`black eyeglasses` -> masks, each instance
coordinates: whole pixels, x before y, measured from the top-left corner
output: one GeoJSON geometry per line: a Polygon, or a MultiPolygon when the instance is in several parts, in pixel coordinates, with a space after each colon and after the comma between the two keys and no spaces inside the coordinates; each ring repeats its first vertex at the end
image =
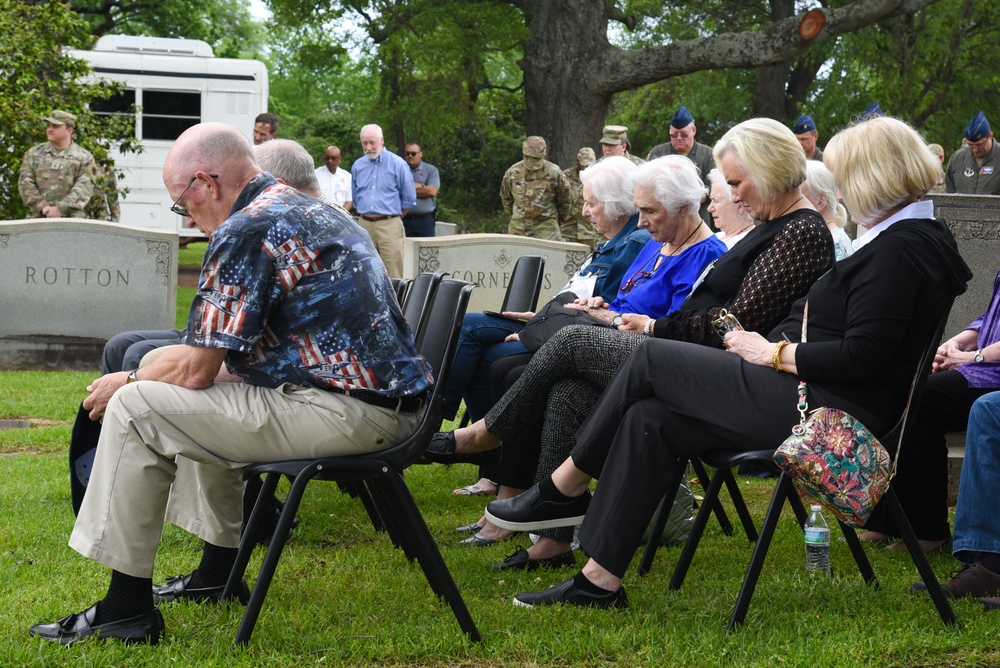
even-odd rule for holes
{"type": "Polygon", "coordinates": [[[409,151],[405,151],[405,155],[409,157],[413,157],[417,156],[420,152],[420,151],[415,152],[409,151]]]}
{"type": "MultiPolygon", "coordinates": [[[[189,182],[185,188],[175,200],[170,208],[170,211],[185,218],[190,217],[190,214],[185,206],[179,204],[180,200],[191,186],[197,180],[197,176],[194,176],[189,182]]],[[[209,176],[215,179],[219,178],[219,174],[209,174],[209,176]]]]}

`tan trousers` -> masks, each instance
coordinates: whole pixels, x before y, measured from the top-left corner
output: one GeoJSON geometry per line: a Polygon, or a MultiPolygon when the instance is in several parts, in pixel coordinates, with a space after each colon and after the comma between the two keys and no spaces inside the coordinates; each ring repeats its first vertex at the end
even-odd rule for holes
{"type": "Polygon", "coordinates": [[[383,220],[375,221],[370,221],[360,216],[358,221],[362,228],[368,232],[391,278],[403,278],[403,253],[405,232],[402,220],[398,215],[383,220]]]}
{"type": "Polygon", "coordinates": [[[237,547],[242,517],[242,470],[248,463],[362,453],[385,449],[407,438],[416,428],[421,414],[403,414],[342,395],[288,384],[272,389],[233,383],[218,383],[204,390],[191,390],[160,382],[143,381],[123,386],[112,398],[107,409],[90,482],[69,542],[74,550],[113,569],[135,577],[151,578],[155,553],[165,519],[209,542],[222,547],[237,547]]]}

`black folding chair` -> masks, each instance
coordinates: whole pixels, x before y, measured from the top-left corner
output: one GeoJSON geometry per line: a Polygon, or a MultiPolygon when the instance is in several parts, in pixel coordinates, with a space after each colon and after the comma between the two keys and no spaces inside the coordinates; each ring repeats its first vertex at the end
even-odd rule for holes
{"type": "Polygon", "coordinates": [[[290,460],[251,465],[245,475],[266,475],[263,486],[242,538],[237,558],[224,592],[224,597],[235,591],[245,572],[264,516],[264,507],[282,475],[292,477],[292,484],[236,636],[236,644],[246,645],[253,631],[306,486],[312,480],[348,481],[363,487],[368,497],[366,506],[373,521],[378,517],[397,546],[401,547],[408,558],[419,562],[433,591],[448,602],[461,628],[474,641],[480,640],[480,634],[403,478],[403,471],[421,455],[440,422],[440,407],[458,336],[473,284],[446,279],[438,286],[424,332],[417,342],[418,349],[435,370],[435,383],[422,419],[416,431],[402,443],[382,451],[356,456],[333,456],[310,460],[290,460]]]}
{"type": "Polygon", "coordinates": [[[515,262],[500,310],[517,312],[534,311],[536,307],[541,288],[546,260],[546,256],[522,256],[515,262]]]}
{"type": "Polygon", "coordinates": [[[407,293],[412,279],[404,278],[390,278],[396,295],[397,301],[401,307],[404,302],[407,293]]]}
{"type": "MultiPolygon", "coordinates": [[[[708,520],[710,510],[720,503],[719,494],[724,483],[729,487],[733,502],[750,537],[753,524],[732,473],[740,464],[753,463],[780,474],[759,534],[750,539],[756,543],[728,626],[732,631],[744,621],[785,501],[791,506],[800,526],[804,527],[807,518],[805,509],[790,477],[779,470],[772,460],[774,449],[744,452],[718,451],[703,453],[698,459],[715,469],[702,504],[674,570],[669,586],[673,590],[679,589],[682,585],[708,520]]],[[[892,429],[880,440],[891,453],[898,453],[904,444],[919,410],[923,389],[950,312],[950,307],[943,313],[933,336],[924,349],[910,387],[902,415],[892,429]]],[[[952,625],[956,623],[955,615],[947,601],[891,485],[879,503],[886,504],[899,530],[913,562],[922,578],[943,622],[952,625]]],[[[864,581],[878,589],[878,581],[854,528],[837,521],[864,581]]],[[[643,559],[647,571],[660,537],[655,531],[647,544],[643,559]]]]}
{"type": "Polygon", "coordinates": [[[419,338],[421,329],[429,312],[438,286],[447,273],[443,272],[432,273],[426,272],[415,276],[407,287],[405,297],[400,304],[404,318],[410,326],[415,338],[419,338]]]}

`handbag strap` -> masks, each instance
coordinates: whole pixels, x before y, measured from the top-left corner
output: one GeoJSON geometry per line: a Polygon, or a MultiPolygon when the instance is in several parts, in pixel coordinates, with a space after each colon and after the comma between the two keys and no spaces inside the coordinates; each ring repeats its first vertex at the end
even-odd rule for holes
{"type": "MultiPolygon", "coordinates": [[[[797,409],[800,414],[800,428],[804,428],[807,418],[808,407],[807,390],[807,386],[806,382],[800,379],[798,386],[798,390],[797,409]]],[[[808,301],[805,302],[802,319],[802,328],[800,342],[805,344],[807,337],[808,301]]]]}
{"type": "MultiPolygon", "coordinates": [[[[808,410],[807,391],[807,385],[805,381],[800,380],[798,387],[798,397],[797,408],[800,414],[800,423],[797,429],[803,432],[807,417],[808,410]]],[[[901,439],[897,440],[895,456],[892,457],[892,464],[889,476],[890,481],[894,478],[896,474],[901,446],[901,439]]],[[[802,322],[801,343],[805,343],[807,339],[808,301],[805,302],[803,313],[802,322]]],[[[906,413],[910,410],[908,404],[904,408],[903,420],[905,424],[906,413]]],[[[797,428],[793,428],[794,432],[797,428]]]]}

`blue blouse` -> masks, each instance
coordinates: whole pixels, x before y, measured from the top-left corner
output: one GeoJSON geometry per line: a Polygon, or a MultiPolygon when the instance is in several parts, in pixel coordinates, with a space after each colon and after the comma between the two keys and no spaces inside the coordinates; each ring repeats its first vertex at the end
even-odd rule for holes
{"type": "Polygon", "coordinates": [[[723,255],[727,249],[726,245],[714,235],[691,246],[678,255],[663,258],[658,268],[650,274],[663,243],[652,241],[648,242],[623,277],[617,298],[609,305],[609,310],[618,313],[638,313],[654,318],[660,318],[679,308],[691,291],[696,280],[706,266],[723,255]]]}
{"type": "Polygon", "coordinates": [[[579,271],[582,276],[595,274],[597,278],[593,296],[601,296],[609,303],[617,294],[620,283],[625,280],[627,270],[651,238],[647,230],[638,228],[638,214],[635,214],[614,237],[599,244],[590,257],[590,262],[579,271]]]}

